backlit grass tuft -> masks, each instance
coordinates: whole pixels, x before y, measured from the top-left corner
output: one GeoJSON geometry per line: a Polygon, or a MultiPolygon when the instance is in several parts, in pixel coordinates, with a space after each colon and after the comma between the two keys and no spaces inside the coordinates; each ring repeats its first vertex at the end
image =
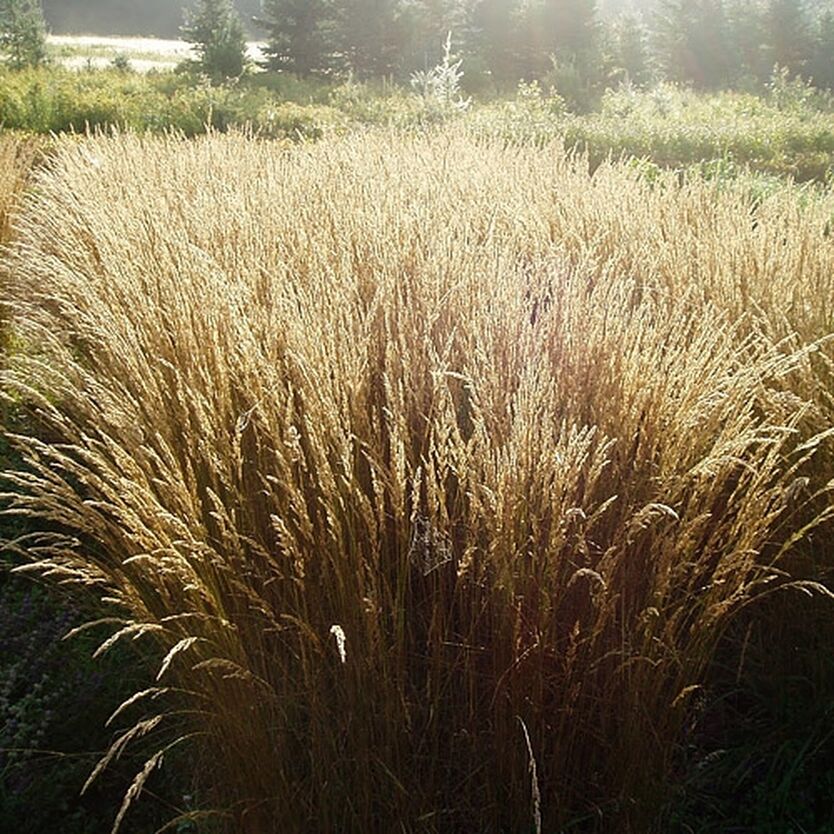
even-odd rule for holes
{"type": "MultiPolygon", "coordinates": [[[[554,831],[587,813],[606,831],[647,831],[661,802],[719,638],[749,601],[789,583],[797,556],[823,563],[831,555],[806,535],[830,515],[832,308],[834,269],[830,197],[806,201],[786,188],[756,203],[741,189],[665,176],[651,183],[632,167],[603,164],[593,176],[554,148],[510,148],[447,132],[423,137],[376,133],[291,149],[233,135],[195,140],[125,137],[64,142],[27,204],[11,266],[13,328],[24,345],[4,378],[7,394],[26,404],[39,436],[15,438],[27,467],[9,476],[11,513],[26,515],[42,531],[10,544],[47,576],[90,588],[114,609],[110,644],[145,640],[159,652],[159,675],[117,713],[108,761],[139,739],[154,749],[128,795],[130,801],[172,747],[190,746],[202,802],[235,832],[504,832],[554,831]]],[[[823,593],[810,581],[784,593],[823,593]]]]}

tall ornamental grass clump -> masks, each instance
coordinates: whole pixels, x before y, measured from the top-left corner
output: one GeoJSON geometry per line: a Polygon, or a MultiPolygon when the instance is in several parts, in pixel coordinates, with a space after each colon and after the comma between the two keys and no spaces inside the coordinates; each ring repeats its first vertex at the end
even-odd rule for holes
{"type": "Polygon", "coordinates": [[[117,710],[106,764],[135,742],[150,750],[116,821],[166,755],[189,746],[200,802],[233,832],[552,832],[585,814],[604,831],[647,831],[658,808],[718,640],[747,603],[783,584],[813,594],[822,586],[791,580],[789,556],[811,547],[805,532],[830,514],[830,345],[834,247],[824,221],[831,201],[804,207],[786,193],[755,207],[746,196],[703,183],[647,182],[629,167],[604,165],[593,175],[556,149],[509,148],[448,131],[425,137],[373,134],[289,149],[233,135],[198,139],[120,137],[63,143],[27,204],[6,290],[21,350],[4,376],[5,391],[32,414],[33,435],[14,438],[26,465],[7,475],[9,514],[26,516],[35,532],[6,545],[48,577],[88,589],[110,607],[102,649],[132,639],[159,653],[158,677],[117,710]]]}
{"type": "Polygon", "coordinates": [[[31,169],[34,164],[43,145],[43,141],[35,138],[11,133],[0,133],[0,245],[7,242],[11,232],[11,219],[13,211],[23,190],[31,169]]]}

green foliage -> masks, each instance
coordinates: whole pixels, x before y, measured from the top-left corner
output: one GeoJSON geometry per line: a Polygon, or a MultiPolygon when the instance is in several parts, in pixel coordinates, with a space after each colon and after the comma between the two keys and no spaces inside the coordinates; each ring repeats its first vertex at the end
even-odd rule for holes
{"type": "MultiPolygon", "coordinates": [[[[823,3],[799,0],[645,0],[631,7],[625,0],[467,0],[262,0],[177,0],[197,4],[182,32],[201,49],[197,67],[215,81],[239,76],[243,68],[243,27],[233,7],[253,13],[259,3],[258,36],[267,39],[266,66],[304,77],[407,81],[412,73],[427,70],[442,60],[441,45],[448,31],[453,31],[455,52],[465,60],[468,93],[511,95],[519,80],[537,80],[549,87],[554,72],[562,76],[560,90],[574,110],[585,111],[594,108],[606,86],[627,79],[642,88],[659,79],[706,89],[762,90],[775,63],[811,79],[822,88],[834,87],[831,55],[834,51],[834,15],[823,3]],[[635,10],[616,18],[611,11],[635,10]]],[[[64,14],[49,6],[50,20],[65,21],[64,14]]],[[[0,0],[21,7],[37,0],[0,0]]],[[[133,20],[132,11],[124,8],[124,20],[133,20]]],[[[102,8],[99,17],[109,19],[102,8]]]]}
{"type": "Polygon", "coordinates": [[[810,77],[817,86],[834,92],[834,10],[820,16],[818,23],[810,60],[807,68],[810,77]]]}
{"type": "Polygon", "coordinates": [[[193,44],[197,55],[195,63],[197,69],[215,81],[240,77],[247,67],[246,42],[243,25],[239,16],[230,0],[198,0],[196,8],[186,15],[186,20],[181,32],[183,39],[193,44]]]}
{"type": "Polygon", "coordinates": [[[0,122],[8,128],[28,130],[39,133],[60,132],[112,127],[146,131],[178,130],[188,136],[204,133],[208,127],[223,130],[236,126],[257,125],[258,112],[273,98],[268,90],[256,86],[195,84],[188,76],[134,74],[112,69],[91,72],[75,72],[63,70],[34,70],[0,75],[0,122]]]}
{"type": "Polygon", "coordinates": [[[683,780],[664,829],[683,832],[694,829],[704,834],[720,834],[730,828],[764,834],[834,833],[834,810],[830,801],[834,784],[834,711],[828,696],[834,683],[834,664],[829,650],[832,642],[830,605],[814,600],[797,607],[793,598],[775,599],[731,630],[720,649],[709,689],[700,701],[685,747],[681,751],[683,780]]]}
{"type": "Polygon", "coordinates": [[[277,99],[303,104],[317,103],[321,104],[326,103],[333,89],[333,82],[326,79],[316,78],[303,78],[286,72],[263,72],[250,74],[245,79],[245,84],[249,89],[262,91],[277,99]]]}
{"type": "Polygon", "coordinates": [[[430,70],[414,73],[411,78],[411,86],[427,104],[436,108],[441,116],[465,111],[472,102],[461,97],[460,86],[463,75],[461,68],[462,61],[452,54],[452,36],[450,31],[445,41],[442,60],[430,70]]]}
{"type": "Polygon", "coordinates": [[[768,0],[765,17],[767,50],[770,64],[786,67],[793,73],[801,73],[805,71],[811,48],[811,39],[810,23],[805,0],[768,0]]]}
{"type": "Polygon", "coordinates": [[[614,77],[629,82],[638,87],[647,87],[653,76],[652,58],[650,53],[648,32],[642,21],[635,15],[628,14],[621,17],[613,27],[611,44],[612,52],[610,59],[613,65],[614,77]]]}
{"type": "Polygon", "coordinates": [[[502,87],[509,83],[518,82],[518,73],[522,71],[517,62],[515,52],[515,28],[518,20],[513,14],[511,5],[499,0],[483,0],[476,7],[474,13],[474,24],[480,33],[479,50],[496,85],[502,87]]]}
{"type": "Polygon", "coordinates": [[[661,0],[655,18],[655,46],[660,64],[667,79],[704,88],[713,89],[729,85],[740,73],[737,50],[732,47],[729,20],[722,0],[661,0]]]}
{"type": "Polygon", "coordinates": [[[425,69],[440,62],[443,56],[443,44],[448,33],[453,32],[453,46],[456,51],[465,51],[468,56],[477,51],[481,34],[473,26],[472,15],[473,7],[480,5],[469,0],[415,0],[409,3],[400,3],[401,12],[410,34],[409,49],[402,68],[407,71],[425,69]]]}
{"type": "Polygon", "coordinates": [[[377,85],[348,81],[332,89],[328,101],[354,128],[361,125],[388,127],[407,130],[446,120],[458,114],[431,99],[406,93],[398,87],[377,85]]]}
{"type": "Polygon", "coordinates": [[[536,24],[541,27],[544,50],[547,55],[555,55],[576,65],[579,73],[585,77],[592,77],[599,62],[599,25],[597,4],[596,0],[543,0],[536,24]]]}
{"type": "Polygon", "coordinates": [[[819,107],[820,97],[814,92],[812,101],[788,106],[786,93],[780,94],[778,104],[750,94],[726,93],[706,95],[665,83],[645,93],[628,84],[604,94],[599,112],[578,115],[565,112],[561,96],[545,96],[537,85],[521,85],[515,99],[477,107],[465,119],[479,133],[501,136],[508,141],[535,142],[562,141],[569,148],[587,153],[593,168],[608,158],[633,157],[647,160],[660,167],[682,171],[719,161],[725,173],[730,169],[739,174],[748,171],[806,181],[825,182],[834,168],[834,115],[819,107]]]}
{"type": "Polygon", "coordinates": [[[268,44],[266,49],[267,63],[271,69],[282,70],[305,77],[332,70],[336,62],[334,40],[335,9],[331,0],[264,0],[262,14],[256,21],[267,34],[268,44]]]}
{"type": "Polygon", "coordinates": [[[824,93],[800,76],[792,75],[788,67],[781,67],[777,65],[772,72],[767,88],[769,101],[780,111],[803,113],[811,116],[822,111],[834,112],[832,98],[824,93]]]}
{"type": "MultiPolygon", "coordinates": [[[[8,576],[8,564],[0,559],[0,675],[0,830],[28,834],[54,831],[63,834],[105,834],[112,826],[113,809],[125,787],[126,772],[109,777],[81,796],[81,789],[110,735],[103,725],[116,706],[128,696],[138,670],[135,655],[123,652],[107,660],[95,661],[90,658],[97,643],[91,634],[68,641],[61,639],[89,613],[75,603],[47,592],[29,580],[8,576]]],[[[124,834],[152,830],[158,826],[158,809],[148,802],[124,834]]]]}
{"type": "Polygon", "coordinates": [[[554,91],[545,92],[537,81],[519,83],[515,98],[476,108],[467,119],[469,126],[476,134],[500,138],[509,143],[526,143],[541,144],[561,140],[566,107],[564,99],[554,91]]]}
{"type": "Polygon", "coordinates": [[[824,180],[831,169],[834,150],[834,120],[830,114],[816,110],[781,110],[756,96],[726,93],[704,97],[666,84],[644,95],[628,87],[606,93],[601,112],[570,120],[562,127],[567,145],[587,150],[594,165],[610,155],[645,157],[664,167],[685,168],[707,160],[722,159],[759,172],[793,177],[799,180],[824,180]]]}
{"type": "Polygon", "coordinates": [[[40,0],[0,0],[0,55],[5,54],[7,62],[12,68],[17,69],[43,64],[46,60],[46,31],[40,0]]]}
{"type": "Polygon", "coordinates": [[[407,38],[400,2],[396,0],[340,0],[335,9],[338,28],[337,45],[346,67],[359,78],[382,78],[392,75],[398,68],[407,38]]]}
{"type": "Polygon", "coordinates": [[[131,72],[131,67],[129,59],[125,54],[120,52],[114,56],[111,62],[111,67],[116,70],[122,72],[131,72]]]}
{"type": "Polygon", "coordinates": [[[557,90],[560,97],[564,99],[568,109],[574,112],[587,112],[598,106],[600,88],[582,69],[573,59],[561,59],[554,54],[551,58],[551,68],[542,78],[542,84],[547,89],[557,90]]]}
{"type": "Polygon", "coordinates": [[[335,108],[319,105],[301,105],[291,102],[268,103],[258,112],[256,123],[259,134],[267,138],[278,139],[283,138],[298,141],[317,140],[328,134],[345,132],[348,121],[342,112],[335,108]]]}

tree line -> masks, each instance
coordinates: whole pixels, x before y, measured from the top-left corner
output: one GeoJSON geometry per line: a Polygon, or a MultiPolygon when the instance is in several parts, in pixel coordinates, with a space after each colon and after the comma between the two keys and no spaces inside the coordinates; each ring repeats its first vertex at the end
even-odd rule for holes
{"type": "MultiPolygon", "coordinates": [[[[521,80],[548,83],[575,104],[593,99],[594,93],[623,81],[642,87],[664,79],[704,89],[752,88],[769,80],[776,65],[790,74],[810,78],[821,88],[834,89],[834,3],[805,0],[655,0],[638,12],[602,18],[597,0],[263,0],[252,22],[265,38],[267,68],[308,76],[403,79],[440,61],[446,34],[451,32],[456,56],[463,59],[467,82],[473,91],[511,89],[521,80]]],[[[213,77],[236,77],[246,69],[244,21],[232,0],[194,0],[180,32],[195,45],[199,68],[213,77]]],[[[40,6],[38,0],[0,0],[0,18],[30,20],[40,6]]]]}
{"type": "MultiPolygon", "coordinates": [[[[193,6],[193,0],[42,0],[44,15],[50,30],[62,34],[137,35],[176,38],[183,23],[183,10],[193,6]]],[[[260,11],[261,0],[234,0],[234,5],[241,16],[250,37],[259,37],[251,19],[260,11]]]]}
{"type": "MultiPolygon", "coordinates": [[[[597,0],[265,0],[256,22],[267,37],[268,67],[304,76],[349,73],[360,79],[402,77],[438,62],[446,33],[452,32],[456,54],[463,59],[470,85],[480,82],[499,89],[516,85],[520,80],[549,82],[575,99],[624,80],[641,86],[665,79],[704,89],[753,86],[767,81],[777,65],[791,74],[813,79],[820,87],[834,89],[834,10],[831,3],[812,3],[805,0],[658,0],[637,13],[602,19],[597,0]]],[[[230,0],[198,0],[198,14],[222,20],[236,17],[230,0]]]]}

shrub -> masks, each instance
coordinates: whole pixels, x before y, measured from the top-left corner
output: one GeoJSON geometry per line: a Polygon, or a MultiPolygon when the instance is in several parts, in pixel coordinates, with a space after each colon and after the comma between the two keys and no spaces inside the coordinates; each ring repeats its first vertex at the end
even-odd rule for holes
{"type": "Polygon", "coordinates": [[[476,109],[468,120],[468,125],[473,131],[514,143],[549,144],[563,135],[564,128],[565,102],[559,94],[552,90],[546,93],[536,81],[529,83],[522,81],[518,86],[514,100],[496,103],[476,109]]]}
{"type": "Polygon", "coordinates": [[[737,166],[768,174],[791,175],[800,180],[824,180],[831,168],[834,151],[834,121],[830,113],[817,109],[804,112],[780,110],[758,97],[741,94],[700,95],[665,84],[648,93],[640,93],[627,85],[621,89],[605,93],[600,113],[566,119],[561,129],[567,146],[587,150],[593,165],[608,157],[631,156],[646,157],[667,168],[684,168],[711,160],[723,160],[737,166]]]}
{"type": "Polygon", "coordinates": [[[780,110],[797,111],[806,114],[817,112],[821,109],[832,110],[832,99],[831,95],[821,90],[799,76],[793,76],[788,68],[776,66],[767,85],[770,100],[774,106],[780,110]]]}
{"type": "Polygon", "coordinates": [[[463,73],[461,69],[462,59],[456,60],[452,53],[452,37],[450,31],[444,43],[442,59],[438,64],[430,69],[413,73],[410,80],[412,88],[422,99],[426,106],[436,110],[438,119],[462,112],[469,108],[471,100],[462,98],[460,92],[463,73]]]}
{"type": "Polygon", "coordinates": [[[266,138],[286,138],[295,141],[320,139],[326,134],[343,131],[348,123],[344,116],[336,109],[324,106],[303,106],[289,102],[265,105],[257,115],[254,125],[260,135],[266,138]]]}
{"type": "Polygon", "coordinates": [[[123,73],[127,73],[133,71],[128,57],[125,53],[121,52],[112,57],[111,64],[112,69],[123,73]]]}

